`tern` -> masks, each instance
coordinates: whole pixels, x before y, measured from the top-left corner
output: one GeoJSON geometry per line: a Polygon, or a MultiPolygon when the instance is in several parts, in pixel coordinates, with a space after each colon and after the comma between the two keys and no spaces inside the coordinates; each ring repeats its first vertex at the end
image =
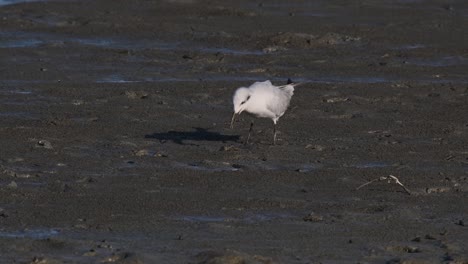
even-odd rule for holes
{"type": "MultiPolygon", "coordinates": [[[[301,83],[293,83],[289,78],[287,84],[282,86],[274,86],[269,80],[261,82],[256,82],[248,87],[241,87],[236,90],[233,97],[234,113],[231,120],[231,129],[233,127],[236,116],[245,111],[259,118],[271,118],[274,124],[273,129],[273,145],[276,145],[276,125],[280,117],[283,116],[289,105],[294,92],[294,87],[301,83]]],[[[245,145],[249,141],[253,126],[253,120],[250,125],[249,133],[245,145]]]]}

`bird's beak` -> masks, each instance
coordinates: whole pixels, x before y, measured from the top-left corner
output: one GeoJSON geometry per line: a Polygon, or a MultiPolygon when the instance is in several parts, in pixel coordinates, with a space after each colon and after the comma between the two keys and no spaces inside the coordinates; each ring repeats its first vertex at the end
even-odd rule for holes
{"type": "Polygon", "coordinates": [[[230,128],[232,129],[234,124],[235,118],[237,113],[234,112],[232,117],[231,122],[230,128]]]}

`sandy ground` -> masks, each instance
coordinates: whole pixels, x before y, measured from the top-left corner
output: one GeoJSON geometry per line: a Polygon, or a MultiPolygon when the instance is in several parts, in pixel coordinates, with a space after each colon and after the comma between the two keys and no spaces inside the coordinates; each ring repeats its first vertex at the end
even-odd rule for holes
{"type": "Polygon", "coordinates": [[[196,1],[105,0],[99,1],[49,1],[0,6],[0,263],[468,263],[468,38],[468,3],[464,1],[264,1],[196,1]],[[268,79],[283,85],[288,78],[305,84],[297,88],[289,109],[279,122],[278,145],[272,145],[272,121],[257,119],[251,143],[244,145],[251,117],[243,114],[233,129],[228,128],[232,110],[231,96],[237,87],[268,79]],[[374,182],[356,191],[364,182],[394,174],[412,193],[388,181],[374,182]]]}

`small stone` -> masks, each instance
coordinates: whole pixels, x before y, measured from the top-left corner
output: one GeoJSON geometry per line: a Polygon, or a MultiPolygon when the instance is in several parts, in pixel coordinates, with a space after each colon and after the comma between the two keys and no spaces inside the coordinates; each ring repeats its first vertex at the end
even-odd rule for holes
{"type": "Polygon", "coordinates": [[[74,105],[78,105],[76,106],[80,105],[83,105],[84,103],[84,101],[82,100],[73,100],[72,103],[74,105]]]}
{"type": "Polygon", "coordinates": [[[101,263],[108,263],[135,264],[142,264],[143,262],[138,256],[136,253],[128,252],[124,252],[126,253],[116,254],[115,254],[102,260],[101,263]]]}
{"type": "Polygon", "coordinates": [[[388,249],[386,250],[391,251],[397,252],[412,253],[418,253],[422,251],[419,248],[411,246],[391,246],[386,248],[388,249]]]}
{"type": "Polygon", "coordinates": [[[147,93],[143,91],[125,91],[125,95],[130,99],[146,99],[148,97],[148,93],[147,93]]]}
{"type": "Polygon", "coordinates": [[[238,151],[239,149],[232,145],[228,145],[230,146],[222,146],[220,149],[220,151],[238,151]]]}
{"type": "Polygon", "coordinates": [[[70,185],[66,184],[64,184],[62,188],[62,192],[67,192],[72,191],[72,187],[70,185]]]}
{"type": "Polygon", "coordinates": [[[135,156],[139,156],[139,157],[143,156],[147,156],[149,155],[149,151],[145,149],[144,149],[137,151],[135,154],[135,156]]]}
{"type": "Polygon", "coordinates": [[[271,46],[264,48],[262,51],[265,53],[272,53],[274,52],[286,50],[286,48],[279,46],[271,46]]]}
{"type": "Polygon", "coordinates": [[[8,213],[2,208],[0,208],[0,217],[5,218],[9,217],[8,213]]]}
{"type": "Polygon", "coordinates": [[[7,186],[8,188],[15,189],[18,187],[17,183],[15,181],[11,181],[7,186]]]}
{"type": "Polygon", "coordinates": [[[263,68],[255,68],[250,70],[247,72],[254,73],[262,73],[267,71],[267,69],[263,68]]]}
{"type": "Polygon", "coordinates": [[[39,257],[34,257],[31,262],[28,263],[33,264],[56,264],[61,263],[63,262],[54,259],[39,257]]]}
{"type": "Polygon", "coordinates": [[[441,7],[447,11],[453,11],[454,9],[454,7],[450,4],[446,4],[441,7]]]}
{"type": "Polygon", "coordinates": [[[40,147],[42,147],[46,149],[53,149],[52,145],[49,141],[45,140],[40,140],[37,142],[37,146],[40,147]]]}
{"type": "Polygon", "coordinates": [[[250,255],[245,253],[227,249],[223,251],[205,251],[200,253],[195,256],[197,261],[195,262],[200,264],[203,263],[209,263],[213,264],[220,263],[227,264],[250,263],[267,263],[274,264],[273,260],[269,258],[263,256],[257,255],[250,255]]]}
{"type": "Polygon", "coordinates": [[[87,252],[83,254],[83,256],[92,257],[97,255],[97,252],[93,249],[92,249],[87,252]]]}
{"type": "Polygon", "coordinates": [[[323,216],[317,215],[313,213],[310,213],[310,214],[304,217],[303,220],[307,222],[319,222],[323,221],[323,216]]]}
{"type": "Polygon", "coordinates": [[[91,177],[84,177],[75,181],[77,183],[91,183],[96,182],[96,179],[95,179],[91,177]]]}
{"type": "Polygon", "coordinates": [[[84,224],[77,224],[73,226],[74,228],[81,229],[87,229],[90,227],[88,225],[84,224]]]}
{"type": "Polygon", "coordinates": [[[309,144],[304,148],[309,149],[311,149],[319,151],[322,151],[326,149],[326,147],[321,145],[315,145],[309,144]]]}
{"type": "Polygon", "coordinates": [[[355,42],[360,41],[360,38],[358,37],[353,37],[330,32],[321,37],[317,40],[317,43],[321,44],[334,45],[342,44],[348,42],[355,42]]]}
{"type": "Polygon", "coordinates": [[[244,167],[245,166],[243,166],[239,164],[232,164],[232,167],[235,169],[240,169],[244,167]]]}
{"type": "Polygon", "coordinates": [[[350,99],[346,97],[335,97],[333,98],[329,98],[324,100],[324,102],[330,103],[345,102],[349,101],[350,99]]]}
{"type": "Polygon", "coordinates": [[[18,157],[16,158],[11,158],[6,160],[10,163],[19,162],[25,161],[24,160],[24,158],[20,158],[18,157]]]}
{"type": "Polygon", "coordinates": [[[437,239],[433,236],[429,234],[426,234],[425,237],[425,239],[430,240],[434,240],[437,239]]]}
{"type": "Polygon", "coordinates": [[[465,226],[464,221],[463,220],[459,220],[456,224],[460,226],[465,226]]]}
{"type": "Polygon", "coordinates": [[[430,194],[433,193],[443,193],[448,192],[452,189],[449,187],[432,187],[430,188],[426,188],[426,193],[430,194]]]}
{"type": "Polygon", "coordinates": [[[404,246],[404,251],[408,253],[418,253],[422,251],[419,248],[410,246],[406,246],[405,248],[404,246]]]}

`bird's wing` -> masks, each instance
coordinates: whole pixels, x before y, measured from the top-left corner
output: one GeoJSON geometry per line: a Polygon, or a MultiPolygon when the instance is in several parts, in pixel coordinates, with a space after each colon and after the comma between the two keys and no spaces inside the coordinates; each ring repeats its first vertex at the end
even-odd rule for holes
{"type": "Polygon", "coordinates": [[[252,84],[249,88],[251,89],[254,88],[254,89],[258,87],[269,87],[273,86],[271,82],[268,80],[261,82],[256,82],[252,84]]]}
{"type": "Polygon", "coordinates": [[[283,89],[279,90],[278,92],[271,95],[272,97],[266,103],[266,108],[273,113],[278,118],[282,116],[287,109],[289,105],[292,94],[292,92],[295,89],[292,87],[286,89],[292,89],[292,91],[286,93],[283,89]]]}
{"type": "Polygon", "coordinates": [[[289,96],[291,97],[293,95],[294,89],[294,85],[292,84],[288,84],[290,85],[279,86],[278,88],[282,91],[288,93],[289,96]]]}

